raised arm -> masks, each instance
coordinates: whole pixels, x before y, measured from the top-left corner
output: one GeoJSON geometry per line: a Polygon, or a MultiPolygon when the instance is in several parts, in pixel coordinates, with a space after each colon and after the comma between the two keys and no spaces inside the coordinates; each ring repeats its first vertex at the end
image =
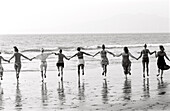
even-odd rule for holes
{"type": "Polygon", "coordinates": [[[115,55],[115,57],[119,57],[122,56],[122,53],[118,55],[115,55]]]}
{"type": "Polygon", "coordinates": [[[111,53],[113,52],[107,51],[109,54],[113,55],[114,58],[115,56],[115,54],[111,53]]]}
{"type": "Polygon", "coordinates": [[[70,57],[69,59],[70,59],[76,56],[77,54],[76,52],[76,54],[70,57]]]}
{"type": "Polygon", "coordinates": [[[7,62],[9,62],[9,61],[5,59],[2,57],[1,56],[2,60],[3,60],[7,62]]]}
{"type": "Polygon", "coordinates": [[[31,59],[27,57],[22,54],[21,55],[21,56],[31,61],[33,59],[31,59]]]}
{"type": "Polygon", "coordinates": [[[168,60],[170,61],[170,60],[165,52],[165,56],[167,59],[168,60]]]}
{"type": "Polygon", "coordinates": [[[88,53],[84,52],[82,53],[89,56],[94,56],[88,53]]]}
{"type": "Polygon", "coordinates": [[[33,57],[33,58],[30,59],[32,60],[36,58],[37,57],[33,57]]]}
{"type": "Polygon", "coordinates": [[[94,57],[100,53],[101,52],[97,52],[97,53],[92,56],[94,57]]]}
{"type": "Polygon", "coordinates": [[[70,60],[70,58],[67,58],[64,54],[64,58],[68,60],[70,60]]]}
{"type": "Polygon", "coordinates": [[[48,56],[52,54],[56,54],[53,52],[49,53],[46,53],[48,56]]]}
{"type": "Polygon", "coordinates": [[[154,53],[156,53],[156,51],[150,52],[149,50],[149,54],[152,55],[154,53]]]}
{"type": "Polygon", "coordinates": [[[137,59],[137,60],[141,58],[142,56],[142,50],[140,54],[140,55],[137,59]]]}
{"type": "Polygon", "coordinates": [[[133,58],[137,60],[139,59],[135,57],[129,52],[129,55],[133,58]]]}
{"type": "Polygon", "coordinates": [[[59,53],[58,53],[54,53],[52,54],[59,55],[59,53]]]}
{"type": "Polygon", "coordinates": [[[14,58],[14,54],[9,60],[10,63],[10,60],[14,58]]]}
{"type": "Polygon", "coordinates": [[[158,53],[159,52],[155,53],[155,57],[157,58],[158,57],[158,53]]]}

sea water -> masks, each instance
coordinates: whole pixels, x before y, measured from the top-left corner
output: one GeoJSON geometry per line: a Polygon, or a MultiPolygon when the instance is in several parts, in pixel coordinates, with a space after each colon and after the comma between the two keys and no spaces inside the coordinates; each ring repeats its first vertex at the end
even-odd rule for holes
{"type": "MultiPolygon", "coordinates": [[[[64,54],[68,57],[72,56],[73,55],[77,52],[77,47],[81,47],[83,51],[89,53],[93,55],[99,51],[101,50],[102,43],[103,44],[105,44],[107,50],[111,51],[115,54],[119,54],[123,51],[123,47],[128,46],[129,50],[134,56],[139,57],[140,53],[143,48],[144,44],[146,43],[151,52],[157,50],[155,51],[159,51],[159,45],[163,45],[165,48],[165,50],[170,57],[170,34],[168,33],[140,33],[130,34],[122,33],[124,34],[119,33],[121,34],[41,34],[33,35],[35,34],[23,35],[0,35],[0,51],[3,53],[1,54],[5,59],[9,59],[13,54],[13,46],[17,46],[22,54],[30,58],[34,57],[39,54],[41,53],[39,49],[44,48],[46,53],[47,52],[56,52],[56,53],[61,49],[63,50],[63,54],[64,54]]],[[[29,61],[23,58],[22,59],[22,71],[38,71],[39,69],[39,60],[37,60],[29,61]]],[[[100,55],[97,56],[93,58],[94,57],[87,56],[85,55],[86,68],[91,68],[100,67],[100,55]]],[[[56,68],[57,56],[53,55],[52,55],[47,59],[48,65],[48,70],[52,71],[56,70],[56,68]]],[[[68,70],[76,70],[77,56],[69,61],[65,60],[65,69],[68,70]]],[[[121,64],[121,57],[112,57],[114,56],[108,54],[108,59],[109,57],[110,64],[121,64]]],[[[14,71],[13,64],[14,60],[11,60],[11,63],[2,62],[5,69],[5,71],[14,71]]],[[[156,61],[155,57],[153,54],[150,58],[151,61],[156,61]]],[[[134,60],[132,59],[133,62],[140,62],[138,61],[134,60]]]]}

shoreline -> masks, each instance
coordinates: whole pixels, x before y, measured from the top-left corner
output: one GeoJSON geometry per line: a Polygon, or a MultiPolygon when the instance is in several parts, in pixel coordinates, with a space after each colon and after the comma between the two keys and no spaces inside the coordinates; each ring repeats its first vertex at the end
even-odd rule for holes
{"type": "Polygon", "coordinates": [[[115,111],[124,110],[170,110],[169,100],[170,94],[170,80],[168,79],[170,75],[168,75],[169,71],[165,71],[164,77],[161,82],[161,79],[156,77],[157,71],[155,62],[150,62],[150,74],[149,78],[143,79],[142,70],[142,64],[136,63],[132,63],[132,75],[125,79],[125,78],[121,64],[111,65],[108,66],[108,73],[106,78],[103,78],[101,73],[102,69],[99,67],[92,69],[85,69],[85,76],[81,76],[81,80],[79,83],[77,79],[78,78],[76,70],[64,70],[64,79],[63,84],[60,80],[57,75],[58,74],[57,70],[55,71],[47,71],[47,79],[45,84],[41,82],[41,72],[20,72],[20,81],[18,85],[17,85],[15,76],[15,72],[4,72],[4,79],[0,85],[1,92],[3,89],[3,94],[0,94],[1,101],[0,104],[0,109],[9,110],[39,110],[37,111],[46,110],[72,110],[76,111],[81,110],[117,110],[115,111]]]}

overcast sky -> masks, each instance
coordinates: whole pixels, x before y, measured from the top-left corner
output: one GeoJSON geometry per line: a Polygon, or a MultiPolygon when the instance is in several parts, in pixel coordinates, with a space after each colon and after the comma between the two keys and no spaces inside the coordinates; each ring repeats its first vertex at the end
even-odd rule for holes
{"type": "Polygon", "coordinates": [[[170,32],[170,7],[169,0],[0,0],[0,34],[42,34],[47,33],[45,34],[66,33],[138,33],[142,33],[157,32],[155,33],[164,32],[170,32]]]}

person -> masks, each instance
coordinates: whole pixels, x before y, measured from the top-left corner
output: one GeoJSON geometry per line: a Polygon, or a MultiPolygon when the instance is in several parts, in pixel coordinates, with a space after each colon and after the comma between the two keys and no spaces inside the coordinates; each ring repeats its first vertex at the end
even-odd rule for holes
{"type": "MultiPolygon", "coordinates": [[[[0,55],[0,77],[2,81],[3,79],[3,72],[4,70],[2,64],[2,60],[8,62],[9,62],[9,61],[5,59],[0,55]]],[[[0,53],[1,55],[1,51],[0,53]]]]}
{"type": "Polygon", "coordinates": [[[127,74],[131,75],[131,71],[130,73],[131,69],[131,62],[129,58],[129,56],[130,56],[135,59],[137,60],[137,58],[135,57],[129,52],[128,47],[124,47],[124,52],[118,55],[114,55],[117,57],[122,56],[122,64],[124,71],[125,76],[127,77],[127,74]]]}
{"type": "Polygon", "coordinates": [[[149,66],[148,68],[149,63],[149,59],[148,54],[153,55],[151,54],[156,53],[156,51],[150,52],[148,48],[147,50],[147,46],[145,43],[144,48],[141,52],[139,57],[137,58],[140,59],[142,57],[143,71],[143,76],[145,79],[145,66],[146,64],[146,68],[147,76],[149,76],[149,66]],[[143,54],[143,58],[142,56],[143,54]]]}
{"type": "Polygon", "coordinates": [[[82,75],[84,75],[84,64],[85,66],[84,55],[83,57],[84,54],[88,56],[92,56],[92,55],[85,52],[81,51],[81,49],[79,46],[77,49],[78,52],[74,55],[69,58],[70,59],[76,56],[78,57],[78,76],[80,79],[80,67],[82,70],[82,75]]]}
{"type": "Polygon", "coordinates": [[[161,69],[161,79],[163,75],[163,71],[165,70],[168,70],[170,67],[170,66],[166,64],[164,57],[166,57],[166,59],[170,61],[170,60],[167,55],[165,51],[163,50],[165,50],[163,46],[161,44],[160,47],[159,45],[160,51],[157,52],[155,56],[158,58],[157,61],[158,71],[158,75],[156,76],[159,76],[160,75],[160,71],[161,69]]]}
{"type": "Polygon", "coordinates": [[[107,57],[107,53],[112,54],[110,55],[116,56],[114,54],[106,50],[105,51],[105,46],[103,43],[102,47],[102,51],[100,51],[93,55],[93,57],[94,57],[99,54],[101,55],[101,65],[103,69],[102,75],[105,75],[106,78],[107,69],[107,65],[109,65],[109,61],[107,57]]]}
{"type": "Polygon", "coordinates": [[[60,48],[59,53],[55,53],[53,54],[58,55],[58,61],[56,65],[58,69],[58,75],[59,77],[61,72],[61,80],[63,80],[63,74],[64,62],[63,58],[64,60],[64,58],[68,60],[70,59],[68,58],[63,54],[62,53],[62,48],[61,50],[60,48]]]}
{"type": "Polygon", "coordinates": [[[44,53],[44,49],[42,47],[41,52],[41,54],[37,55],[37,56],[32,58],[31,60],[35,59],[39,59],[41,61],[40,68],[41,72],[42,82],[44,82],[44,78],[46,78],[47,62],[46,59],[47,59],[49,55],[53,54],[55,53],[44,53]]]}
{"type": "Polygon", "coordinates": [[[18,52],[20,51],[18,49],[15,45],[13,48],[14,48],[14,52],[15,52],[13,56],[9,59],[9,63],[10,61],[10,60],[14,58],[15,56],[15,61],[14,66],[16,73],[16,77],[18,83],[19,81],[19,75],[21,68],[21,57],[25,57],[23,58],[27,59],[31,61],[32,60],[22,54],[18,52]]]}

